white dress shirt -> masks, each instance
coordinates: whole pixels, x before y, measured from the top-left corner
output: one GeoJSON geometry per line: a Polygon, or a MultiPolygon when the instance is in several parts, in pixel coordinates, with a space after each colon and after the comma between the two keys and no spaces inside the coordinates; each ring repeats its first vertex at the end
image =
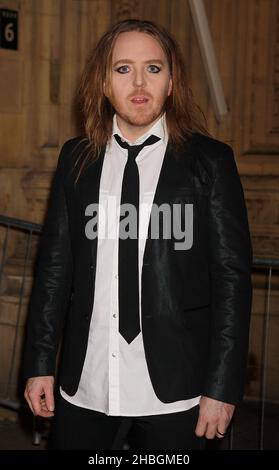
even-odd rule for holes
{"type": "MultiPolygon", "coordinates": [[[[200,397],[168,403],[163,403],[155,394],[148,371],[141,331],[129,345],[118,332],[118,231],[119,217],[106,217],[99,218],[98,235],[96,277],[95,282],[95,295],[86,356],[78,389],[74,396],[69,396],[60,388],[62,396],[72,404],[116,416],[142,416],[169,413],[187,410],[199,403],[200,397]]],[[[144,147],[136,158],[136,162],[138,166],[140,183],[139,226],[139,293],[141,299],[141,277],[143,257],[148,228],[150,212],[168,140],[166,117],[164,113],[155,123],[151,129],[135,141],[131,143],[124,138],[117,124],[116,114],[113,119],[113,133],[119,134],[121,138],[130,144],[139,145],[152,134],[161,137],[159,141],[152,145],[144,147]]],[[[128,156],[128,151],[120,146],[113,137],[108,143],[106,149],[100,183],[99,203],[103,208],[115,203],[119,211],[123,173],[128,156]]],[[[140,324],[141,322],[141,301],[140,303],[140,324]]]]}

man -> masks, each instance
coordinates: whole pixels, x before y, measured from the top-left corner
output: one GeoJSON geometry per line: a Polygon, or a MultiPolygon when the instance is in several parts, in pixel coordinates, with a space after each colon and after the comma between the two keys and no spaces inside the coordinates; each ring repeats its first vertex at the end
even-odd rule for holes
{"type": "Polygon", "coordinates": [[[203,447],[204,439],[222,438],[226,433],[236,405],[241,402],[244,386],[251,301],[251,247],[243,192],[231,149],[228,145],[209,137],[199,118],[199,112],[187,83],[184,65],[178,46],[163,28],[149,21],[127,20],[117,24],[102,37],[91,55],[85,68],[80,89],[85,120],[86,139],[72,139],[63,146],[56,171],[42,237],[31,303],[25,358],[26,398],[34,414],[45,417],[54,416],[52,442],[56,449],[120,449],[126,439],[133,450],[160,449],[198,449],[203,447]],[[54,403],[55,362],[64,324],[63,344],[58,396],[54,403]]]}

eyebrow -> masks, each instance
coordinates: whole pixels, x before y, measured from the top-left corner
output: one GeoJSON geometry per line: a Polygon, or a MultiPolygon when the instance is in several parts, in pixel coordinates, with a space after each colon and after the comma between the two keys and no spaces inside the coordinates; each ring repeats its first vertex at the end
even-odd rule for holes
{"type": "MultiPolygon", "coordinates": [[[[135,63],[134,61],[127,59],[123,59],[116,61],[113,65],[113,67],[120,63],[127,63],[131,64],[135,63]]],[[[147,64],[150,63],[158,63],[162,65],[165,65],[163,61],[159,59],[151,59],[143,62],[147,64]]]]}

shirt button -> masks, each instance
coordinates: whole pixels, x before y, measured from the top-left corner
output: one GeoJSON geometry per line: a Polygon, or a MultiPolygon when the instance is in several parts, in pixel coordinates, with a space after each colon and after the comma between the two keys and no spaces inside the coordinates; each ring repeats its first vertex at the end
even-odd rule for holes
{"type": "Polygon", "coordinates": [[[117,315],[115,314],[113,314],[113,318],[116,318],[117,315]]]}
{"type": "Polygon", "coordinates": [[[118,274],[116,274],[115,277],[115,279],[118,279],[118,274]]]}
{"type": "Polygon", "coordinates": [[[115,353],[114,353],[112,353],[112,357],[114,357],[115,359],[116,355],[115,353]]]}

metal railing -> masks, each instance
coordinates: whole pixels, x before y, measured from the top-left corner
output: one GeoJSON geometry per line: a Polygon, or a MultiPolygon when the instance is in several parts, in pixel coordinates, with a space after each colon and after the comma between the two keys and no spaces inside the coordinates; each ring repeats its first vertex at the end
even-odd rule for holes
{"type": "Polygon", "coordinates": [[[266,309],[264,318],[263,337],[263,344],[262,353],[263,359],[262,363],[261,386],[261,415],[259,441],[259,449],[262,450],[264,449],[264,440],[265,418],[266,397],[267,387],[267,378],[268,356],[269,335],[270,329],[270,305],[272,282],[272,275],[274,270],[279,270],[279,260],[273,259],[264,259],[254,258],[254,266],[262,268],[268,271],[268,283],[267,290],[266,309]]]}
{"type": "Polygon", "coordinates": [[[5,267],[7,259],[9,238],[11,230],[18,230],[21,232],[25,232],[27,236],[25,249],[21,283],[18,298],[18,302],[15,325],[15,334],[12,349],[9,371],[5,396],[0,398],[0,406],[4,406],[15,410],[19,409],[21,405],[19,400],[11,399],[11,390],[12,378],[15,374],[16,354],[19,338],[19,328],[21,319],[24,295],[25,291],[26,277],[27,267],[30,260],[30,252],[33,234],[40,234],[42,229],[41,225],[10,217],[0,215],[0,224],[4,229],[4,236],[1,256],[0,273],[0,296],[1,296],[3,277],[5,267]]]}
{"type": "MultiPolygon", "coordinates": [[[[267,283],[267,293],[265,307],[262,337],[262,363],[261,368],[260,391],[260,395],[259,399],[260,405],[260,411],[258,449],[260,450],[264,450],[265,422],[265,412],[267,400],[267,379],[268,357],[269,336],[270,330],[270,306],[272,283],[272,276],[274,271],[279,271],[279,259],[263,258],[253,257],[253,268],[261,269],[266,272],[268,280],[267,283]]],[[[234,421],[230,427],[228,438],[228,450],[234,450],[234,421]]]]}
{"type": "MultiPolygon", "coordinates": [[[[30,261],[31,244],[33,235],[40,235],[42,230],[41,225],[22,220],[0,215],[0,227],[2,226],[5,232],[0,253],[2,252],[1,256],[0,275],[0,298],[1,296],[1,287],[5,266],[7,259],[9,236],[11,230],[17,230],[26,233],[27,236],[23,267],[21,284],[18,297],[18,302],[15,326],[15,333],[11,356],[10,367],[5,396],[0,398],[0,405],[12,409],[18,410],[21,405],[20,400],[11,399],[11,388],[12,378],[15,374],[16,356],[19,328],[22,310],[23,300],[25,289],[27,266],[30,261]]],[[[278,271],[279,267],[279,259],[274,259],[254,258],[253,263],[254,268],[266,270],[268,277],[266,305],[266,310],[264,314],[263,340],[262,353],[261,389],[260,406],[259,442],[258,449],[264,449],[265,414],[267,379],[268,353],[270,318],[270,303],[273,271],[278,271]]],[[[230,427],[229,435],[227,437],[227,448],[231,450],[234,448],[234,422],[230,427]]]]}

